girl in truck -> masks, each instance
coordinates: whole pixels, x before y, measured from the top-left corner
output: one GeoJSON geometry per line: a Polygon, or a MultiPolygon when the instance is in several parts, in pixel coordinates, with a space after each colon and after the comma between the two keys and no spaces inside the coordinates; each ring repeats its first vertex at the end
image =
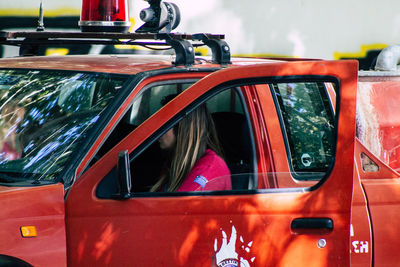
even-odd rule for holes
{"type": "Polygon", "coordinates": [[[11,160],[20,159],[22,152],[22,146],[20,141],[20,137],[17,131],[18,126],[21,124],[25,114],[25,109],[22,104],[18,104],[11,101],[3,105],[0,113],[1,117],[1,122],[2,126],[0,130],[0,140],[1,138],[0,147],[0,162],[11,160]]]}
{"type": "MultiPolygon", "coordinates": [[[[231,183],[230,172],[225,162],[222,158],[221,150],[213,121],[209,113],[205,104],[203,104],[186,116],[176,125],[165,133],[159,140],[160,148],[165,151],[169,155],[160,179],[152,188],[151,191],[156,192],[193,191],[228,190],[232,188],[231,183]]],[[[176,95],[168,95],[163,100],[163,105],[170,101],[176,95]]]]}

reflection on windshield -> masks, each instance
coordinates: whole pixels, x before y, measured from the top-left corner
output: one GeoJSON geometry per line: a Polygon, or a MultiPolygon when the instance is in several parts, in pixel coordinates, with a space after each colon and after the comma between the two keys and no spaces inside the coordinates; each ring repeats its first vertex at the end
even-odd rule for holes
{"type": "Polygon", "coordinates": [[[42,180],[54,180],[70,158],[73,153],[85,139],[93,126],[99,118],[101,113],[114,96],[125,80],[126,76],[92,73],[78,73],[74,72],[25,70],[0,70],[0,182],[21,181],[29,179],[42,180]]]}

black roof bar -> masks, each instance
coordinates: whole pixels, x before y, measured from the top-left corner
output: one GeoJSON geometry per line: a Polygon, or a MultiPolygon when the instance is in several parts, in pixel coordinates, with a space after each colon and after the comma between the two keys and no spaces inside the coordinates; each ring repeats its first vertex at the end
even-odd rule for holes
{"type": "Polygon", "coordinates": [[[175,65],[182,65],[189,66],[194,64],[194,47],[205,45],[209,46],[212,51],[212,57],[214,62],[222,65],[230,63],[230,48],[224,40],[224,35],[218,34],[201,34],[155,33],[141,33],[87,32],[50,32],[41,31],[37,32],[0,32],[0,44],[20,46],[20,56],[37,55],[39,45],[63,45],[68,44],[115,45],[119,44],[124,45],[138,45],[152,48],[148,46],[171,46],[175,51],[176,56],[175,65]],[[197,41],[201,43],[192,43],[188,41],[197,41]]]}
{"type": "Polygon", "coordinates": [[[194,40],[200,40],[212,50],[212,58],[213,62],[223,65],[231,64],[230,60],[231,56],[230,54],[230,50],[229,46],[225,41],[203,33],[198,33],[200,34],[195,34],[192,36],[194,40]]]}
{"type": "MultiPolygon", "coordinates": [[[[72,39],[70,38],[79,39],[125,39],[136,40],[140,39],[153,40],[157,39],[158,33],[128,33],[106,32],[57,32],[43,31],[39,32],[35,31],[28,31],[14,32],[0,31],[0,38],[12,39],[21,38],[65,38],[72,39]]],[[[193,34],[179,33],[167,33],[173,38],[177,38],[189,40],[193,40],[193,34]]],[[[213,38],[224,39],[225,36],[222,34],[210,34],[206,33],[205,35],[213,38]]]]}
{"type": "Polygon", "coordinates": [[[189,41],[179,38],[175,38],[170,34],[163,33],[159,33],[158,35],[157,33],[157,39],[165,40],[167,44],[172,46],[172,47],[175,51],[176,57],[175,61],[175,65],[182,65],[189,66],[194,64],[194,49],[192,45],[189,41]]]}

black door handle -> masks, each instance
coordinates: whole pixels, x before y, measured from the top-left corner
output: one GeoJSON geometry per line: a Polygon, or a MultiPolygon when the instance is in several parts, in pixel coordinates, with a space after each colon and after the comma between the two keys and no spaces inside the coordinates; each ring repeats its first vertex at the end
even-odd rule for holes
{"type": "Polygon", "coordinates": [[[295,232],[300,232],[317,231],[319,230],[324,232],[328,232],[332,231],[334,226],[333,221],[332,219],[328,218],[295,218],[291,223],[291,229],[295,232]]]}

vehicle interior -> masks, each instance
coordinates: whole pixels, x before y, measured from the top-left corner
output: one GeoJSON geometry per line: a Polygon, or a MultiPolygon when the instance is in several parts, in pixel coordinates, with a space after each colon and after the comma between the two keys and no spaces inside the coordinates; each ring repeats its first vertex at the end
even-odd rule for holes
{"type": "MultiPolygon", "coordinates": [[[[231,172],[232,190],[248,190],[254,182],[250,180],[255,176],[248,174],[255,172],[256,165],[252,133],[242,94],[239,88],[231,88],[218,93],[207,100],[206,104],[215,125],[221,147],[223,151],[223,157],[231,172]]],[[[176,83],[169,84],[152,85],[136,97],[132,106],[110,135],[98,153],[97,159],[103,155],[144,121],[162,107],[162,99],[166,96],[180,93],[193,83],[176,83]]],[[[134,158],[131,163],[132,189],[133,193],[145,192],[149,192],[150,189],[159,179],[166,157],[161,149],[157,140],[148,145],[142,153],[134,158]]],[[[114,170],[100,183],[97,193],[99,197],[109,197],[116,189],[115,180],[116,170],[114,170]],[[114,187],[114,191],[109,189],[114,187]]]]}

